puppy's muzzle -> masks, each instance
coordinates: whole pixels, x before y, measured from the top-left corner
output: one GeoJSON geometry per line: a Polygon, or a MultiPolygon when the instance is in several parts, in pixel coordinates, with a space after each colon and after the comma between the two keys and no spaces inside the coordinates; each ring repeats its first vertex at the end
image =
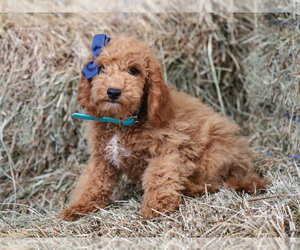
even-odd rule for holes
{"type": "Polygon", "coordinates": [[[108,88],[107,91],[107,95],[110,99],[115,100],[116,100],[120,97],[122,92],[120,91],[122,90],[118,89],[108,88]]]}

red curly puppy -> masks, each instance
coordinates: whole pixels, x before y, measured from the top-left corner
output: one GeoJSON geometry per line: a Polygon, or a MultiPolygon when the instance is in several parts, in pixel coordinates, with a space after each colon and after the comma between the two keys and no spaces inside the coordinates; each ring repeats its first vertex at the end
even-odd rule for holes
{"type": "Polygon", "coordinates": [[[186,94],[172,90],[164,83],[161,68],[151,49],[147,45],[132,38],[127,38],[112,39],[94,59],[93,63],[99,68],[99,72],[89,80],[82,76],[78,92],[78,103],[86,109],[88,114],[95,117],[109,117],[121,119],[140,110],[136,123],[126,126],[96,121],[89,121],[87,131],[90,159],[87,167],[80,178],[74,191],[69,207],[60,213],[58,217],[68,220],[74,220],[100,207],[105,207],[109,202],[111,192],[118,181],[121,172],[125,172],[131,179],[141,180],[144,192],[141,212],[144,217],[151,218],[159,215],[157,211],[162,213],[174,210],[180,205],[180,195],[197,196],[203,194],[205,190],[214,191],[222,187],[253,192],[257,189],[265,187],[265,182],[255,174],[246,140],[237,135],[239,127],[198,100],[186,94]]]}

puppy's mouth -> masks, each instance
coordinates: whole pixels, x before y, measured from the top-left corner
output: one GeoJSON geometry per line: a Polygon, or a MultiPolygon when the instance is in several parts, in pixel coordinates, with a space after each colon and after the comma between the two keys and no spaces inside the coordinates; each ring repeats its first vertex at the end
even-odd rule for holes
{"type": "Polygon", "coordinates": [[[122,104],[119,100],[103,100],[102,102],[103,106],[102,107],[102,111],[107,111],[111,112],[116,113],[120,112],[120,108],[121,109],[123,105],[122,104]]]}
{"type": "Polygon", "coordinates": [[[103,102],[105,102],[105,103],[113,105],[121,105],[121,103],[116,100],[108,100],[103,102]]]}

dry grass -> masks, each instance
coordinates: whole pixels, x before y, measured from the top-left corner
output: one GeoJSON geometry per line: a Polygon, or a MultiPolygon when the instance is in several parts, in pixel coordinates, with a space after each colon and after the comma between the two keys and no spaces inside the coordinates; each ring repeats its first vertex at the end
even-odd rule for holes
{"type": "MultiPolygon", "coordinates": [[[[246,81],[244,86],[248,96],[248,101],[251,112],[251,120],[250,124],[255,124],[256,128],[251,128],[255,133],[252,138],[255,144],[271,147],[272,154],[281,157],[291,157],[295,155],[300,155],[300,128],[299,130],[300,104],[299,74],[300,68],[300,42],[298,38],[299,32],[299,27],[290,25],[274,26],[269,27],[269,32],[263,36],[258,35],[256,40],[257,46],[244,61],[247,69],[250,70],[245,71],[246,81]]],[[[256,30],[257,34],[264,32],[265,27],[261,27],[256,30]]],[[[284,15],[277,20],[286,20],[284,15]]],[[[270,19],[275,17],[270,16],[270,19]]]]}
{"type": "MultiPolygon", "coordinates": [[[[299,104],[299,33],[297,26],[272,26],[271,20],[279,18],[274,16],[259,16],[248,14],[170,14],[96,14],[91,16],[76,14],[2,14],[0,32],[0,140],[1,144],[0,153],[0,237],[94,237],[99,236],[118,237],[300,237],[300,208],[299,204],[300,186],[299,158],[290,159],[300,153],[299,104]],[[268,178],[270,183],[266,193],[253,196],[238,194],[224,190],[194,199],[185,196],[178,212],[153,220],[144,220],[139,213],[141,190],[133,185],[123,183],[115,193],[116,202],[107,209],[88,216],[76,222],[68,223],[56,219],[56,215],[65,204],[76,178],[87,160],[86,142],[83,137],[85,122],[73,119],[70,115],[79,108],[76,100],[80,70],[89,53],[93,34],[105,33],[109,36],[116,36],[122,32],[130,34],[147,41],[156,48],[161,59],[167,82],[180,89],[196,96],[237,121],[242,127],[245,134],[249,134],[251,144],[255,152],[255,163],[257,170],[268,178]],[[132,195],[120,195],[121,191],[132,189],[132,195]],[[295,121],[284,116],[288,113],[295,121]]],[[[291,20],[291,16],[281,16],[283,20],[291,20]]]]}

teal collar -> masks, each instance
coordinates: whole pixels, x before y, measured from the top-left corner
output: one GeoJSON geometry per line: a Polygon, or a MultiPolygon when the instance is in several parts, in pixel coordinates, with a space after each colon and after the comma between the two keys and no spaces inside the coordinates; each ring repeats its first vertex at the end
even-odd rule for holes
{"type": "Polygon", "coordinates": [[[113,118],[108,117],[104,117],[96,118],[96,117],[84,114],[76,113],[73,114],[73,117],[81,119],[97,121],[111,123],[127,126],[131,125],[137,122],[137,118],[141,111],[142,105],[141,105],[136,113],[132,116],[125,118],[121,120],[113,118]]]}

